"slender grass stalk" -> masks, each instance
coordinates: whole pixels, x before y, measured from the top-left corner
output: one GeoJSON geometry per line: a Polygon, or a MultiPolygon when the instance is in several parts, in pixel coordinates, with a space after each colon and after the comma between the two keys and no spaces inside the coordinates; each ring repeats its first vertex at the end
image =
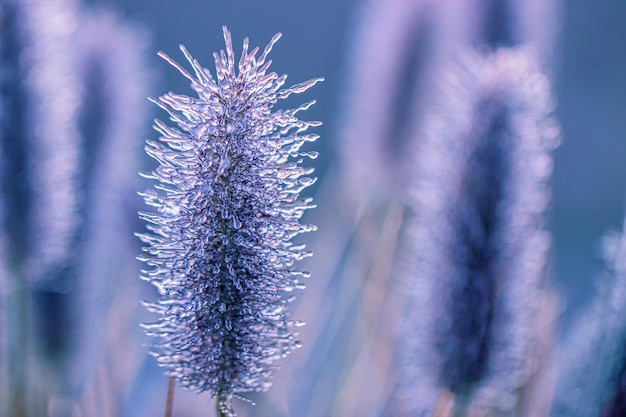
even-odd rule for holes
{"type": "Polygon", "coordinates": [[[165,412],[165,417],[172,417],[173,405],[175,389],[176,385],[176,381],[174,377],[169,377],[169,378],[166,403],[165,412]]]}
{"type": "MultiPolygon", "coordinates": [[[[218,401],[216,404],[216,416],[219,417],[229,417],[230,415],[230,413],[226,410],[224,408],[218,401]]],[[[220,392],[218,392],[217,397],[219,398],[224,396],[224,394],[220,392]]]]}
{"type": "MultiPolygon", "coordinates": [[[[344,360],[346,373],[335,397],[329,405],[330,415],[343,415],[378,416],[381,411],[379,407],[386,401],[385,394],[390,393],[386,385],[387,381],[376,377],[385,374],[389,379],[394,377],[391,364],[392,344],[394,342],[398,312],[390,304],[398,301],[393,295],[395,281],[392,278],[393,265],[396,258],[396,250],[403,221],[403,205],[401,201],[390,201],[380,233],[374,239],[376,246],[371,254],[372,261],[357,298],[358,313],[346,345],[353,361],[344,360]]],[[[319,411],[312,407],[312,415],[319,411]]]]}

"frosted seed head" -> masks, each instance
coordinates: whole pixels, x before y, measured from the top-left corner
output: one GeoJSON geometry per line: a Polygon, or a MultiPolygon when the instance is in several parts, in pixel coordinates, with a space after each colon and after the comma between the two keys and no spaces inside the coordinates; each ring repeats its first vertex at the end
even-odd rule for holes
{"type": "Polygon", "coordinates": [[[259,57],[257,47],[248,53],[247,39],[236,67],[230,32],[224,27],[225,50],[215,54],[215,78],[181,45],[181,51],[194,70],[190,72],[164,54],[160,55],[192,82],[196,97],[168,93],[153,101],[167,112],[176,128],[155,121],[155,128],[163,136],[157,141],[149,141],[146,150],[160,165],[149,177],[159,183],[142,195],[156,212],[142,213],[141,217],[152,224],[151,232],[143,237],[148,255],[142,259],[150,266],[143,275],[159,287],[162,301],[173,302],[158,311],[159,340],[156,350],[159,363],[184,386],[201,391],[211,391],[226,416],[234,415],[230,399],[246,392],[268,390],[275,366],[272,361],[289,354],[299,344],[294,341],[287,303],[294,299],[284,297],[286,292],[304,288],[291,272],[295,261],[310,255],[302,246],[291,245],[290,239],[298,234],[315,230],[315,226],[298,224],[303,211],[313,206],[310,198],[299,199],[299,193],[316,181],[308,176],[313,170],[300,167],[302,157],[317,158],[315,151],[299,152],[301,144],[317,139],[315,135],[299,135],[306,129],[320,123],[299,121],[294,114],[309,107],[312,101],[293,110],[272,110],[277,101],[290,94],[302,93],[320,80],[316,79],[280,92],[287,76],[266,72],[271,62],[267,56],[280,35],[275,36],[259,57]]]}

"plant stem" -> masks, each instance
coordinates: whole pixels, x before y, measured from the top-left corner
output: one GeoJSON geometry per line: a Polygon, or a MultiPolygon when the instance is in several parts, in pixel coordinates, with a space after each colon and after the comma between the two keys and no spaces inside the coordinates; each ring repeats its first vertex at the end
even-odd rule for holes
{"type": "Polygon", "coordinates": [[[455,407],[456,400],[454,395],[449,391],[444,389],[442,393],[441,397],[435,410],[432,417],[451,417],[454,415],[455,407]]]}
{"type": "Polygon", "coordinates": [[[216,404],[216,412],[217,412],[216,416],[219,417],[228,417],[222,412],[221,407],[219,401],[217,401],[216,404]]]}
{"type": "Polygon", "coordinates": [[[165,417],[172,417],[172,413],[173,403],[175,388],[175,378],[170,376],[169,380],[167,397],[166,404],[165,413],[165,417]]]}
{"type": "Polygon", "coordinates": [[[230,417],[230,415],[223,412],[221,403],[222,393],[221,389],[217,391],[216,400],[216,417],[230,417]]]}

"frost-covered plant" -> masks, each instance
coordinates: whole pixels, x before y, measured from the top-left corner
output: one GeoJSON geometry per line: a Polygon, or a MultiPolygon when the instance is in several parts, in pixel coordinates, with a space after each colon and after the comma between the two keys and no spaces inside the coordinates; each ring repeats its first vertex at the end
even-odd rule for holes
{"type": "Polygon", "coordinates": [[[287,355],[298,346],[293,328],[300,323],[290,320],[287,309],[293,291],[304,287],[299,278],[309,274],[294,268],[294,262],[310,255],[303,245],[294,245],[290,239],[301,233],[314,230],[314,226],[300,224],[299,220],[306,210],[313,207],[309,198],[301,199],[299,193],[315,181],[308,176],[314,169],[300,167],[301,156],[316,157],[317,153],[299,151],[302,145],[317,138],[316,134],[303,134],[306,129],[321,123],[298,120],[296,113],[311,106],[314,100],[292,110],[272,110],[277,101],[305,91],[322,79],[318,78],[284,89],[286,78],[268,70],[271,62],[266,58],[281,34],[275,35],[259,56],[257,47],[249,53],[247,37],[238,64],[235,60],[230,31],[223,27],[226,49],[214,54],[217,80],[181,46],[181,50],[193,68],[195,77],[165,54],[159,54],[189,79],[197,98],[168,93],[153,101],[167,111],[178,127],[173,129],[157,119],[154,126],[162,135],[159,142],[149,141],[145,150],[161,164],[149,177],[159,182],[143,194],[147,204],[158,209],[158,213],[140,213],[152,232],[139,236],[147,244],[145,260],[151,268],[142,274],[158,288],[161,300],[148,306],[161,316],[156,323],[147,326],[149,334],[161,337],[155,356],[163,367],[185,387],[210,392],[217,398],[218,414],[233,416],[232,397],[247,392],[268,390],[275,360],[287,355]]]}
{"type": "Polygon", "coordinates": [[[414,335],[404,343],[407,365],[404,371],[404,385],[412,399],[411,408],[431,416],[443,391],[453,393],[457,408],[480,409],[484,412],[509,411],[515,406],[519,389],[527,382],[533,369],[533,345],[537,335],[532,322],[538,312],[549,238],[543,226],[550,195],[547,185],[552,165],[550,152],[556,143],[558,128],[550,116],[552,109],[547,78],[540,71],[533,55],[524,49],[503,49],[484,55],[473,54],[445,75],[440,104],[434,108],[416,155],[415,186],[410,200],[415,216],[409,227],[409,246],[405,256],[409,265],[407,279],[411,287],[410,308],[403,335],[414,335]]]}

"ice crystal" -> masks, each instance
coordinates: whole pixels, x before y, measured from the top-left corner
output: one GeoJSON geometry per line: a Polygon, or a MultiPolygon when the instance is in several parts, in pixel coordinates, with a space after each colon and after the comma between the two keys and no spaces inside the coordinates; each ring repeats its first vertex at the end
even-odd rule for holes
{"type": "Polygon", "coordinates": [[[415,339],[406,346],[408,364],[405,374],[415,402],[414,407],[430,415],[443,389],[453,393],[457,404],[465,403],[490,410],[510,410],[516,403],[515,391],[527,381],[531,371],[534,331],[530,321],[537,312],[549,238],[543,229],[544,215],[550,195],[546,185],[552,164],[549,152],[556,144],[559,129],[549,116],[551,108],[548,79],[539,71],[533,54],[523,49],[513,50],[503,49],[491,54],[466,58],[462,65],[445,74],[441,105],[434,107],[417,154],[415,188],[410,199],[416,215],[410,226],[411,245],[408,250],[412,306],[404,334],[415,334],[415,339]]]}
{"type": "Polygon", "coordinates": [[[147,306],[161,316],[157,322],[146,326],[150,335],[161,337],[155,354],[160,364],[184,386],[201,391],[210,391],[217,399],[219,411],[225,415],[234,415],[231,398],[246,392],[268,390],[276,359],[287,356],[298,345],[293,328],[297,323],[290,320],[287,313],[288,294],[304,286],[300,280],[309,274],[293,268],[295,262],[312,254],[303,246],[291,243],[293,236],[316,229],[313,225],[300,224],[299,220],[306,210],[313,207],[310,198],[300,199],[299,193],[314,182],[311,169],[300,166],[303,157],[316,157],[316,153],[299,151],[302,145],[317,139],[317,135],[303,133],[310,127],[319,126],[319,122],[298,120],[296,113],[311,106],[312,101],[290,110],[272,110],[278,100],[307,90],[322,79],[318,78],[283,89],[287,76],[268,71],[271,61],[266,59],[281,34],[276,34],[259,56],[259,48],[248,51],[249,39],[244,39],[241,58],[236,64],[230,32],[223,27],[226,49],[214,54],[217,80],[181,46],[181,50],[193,68],[195,76],[164,54],[159,54],[189,79],[197,97],[168,93],[153,101],[169,113],[177,129],[156,119],[154,128],[162,134],[159,142],[149,140],[145,150],[161,165],[148,176],[159,183],[143,194],[147,204],[157,208],[157,212],[141,212],[141,217],[149,223],[151,232],[140,236],[147,245],[145,260],[150,267],[143,275],[159,289],[160,300],[147,306]]]}

